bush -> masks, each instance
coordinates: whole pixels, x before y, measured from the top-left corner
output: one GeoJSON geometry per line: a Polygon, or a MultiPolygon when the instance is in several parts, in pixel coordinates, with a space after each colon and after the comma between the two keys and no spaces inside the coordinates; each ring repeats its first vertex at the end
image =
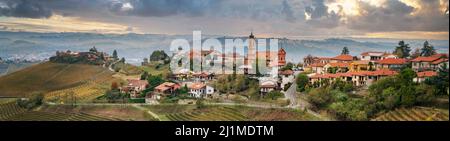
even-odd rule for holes
{"type": "Polygon", "coordinates": [[[272,100],[276,100],[276,99],[284,97],[284,94],[278,91],[272,91],[268,93],[267,96],[269,98],[272,100]]]}
{"type": "Polygon", "coordinates": [[[206,104],[205,104],[203,99],[199,99],[196,101],[196,105],[197,109],[202,109],[206,108],[206,104]]]}
{"type": "Polygon", "coordinates": [[[131,103],[145,103],[145,98],[138,98],[134,99],[129,99],[128,102],[131,103]]]}
{"type": "Polygon", "coordinates": [[[41,93],[33,93],[29,99],[20,99],[15,102],[20,106],[18,107],[20,107],[28,109],[32,109],[43,104],[44,95],[41,93]]]}
{"type": "Polygon", "coordinates": [[[291,87],[292,83],[290,82],[284,85],[284,89],[282,90],[286,91],[291,87]]]}
{"type": "Polygon", "coordinates": [[[311,104],[318,108],[320,108],[324,107],[330,103],[332,99],[331,95],[330,94],[330,89],[328,88],[314,88],[316,89],[311,89],[311,90],[307,99],[311,104]]]}
{"type": "Polygon", "coordinates": [[[309,79],[307,75],[303,73],[299,74],[296,80],[297,87],[297,91],[302,92],[304,92],[308,86],[309,84],[309,79]]]}

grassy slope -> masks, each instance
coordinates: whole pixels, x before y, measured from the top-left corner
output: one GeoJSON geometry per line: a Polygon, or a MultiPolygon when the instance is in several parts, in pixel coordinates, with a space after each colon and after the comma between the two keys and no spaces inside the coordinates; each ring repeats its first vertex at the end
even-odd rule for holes
{"type": "Polygon", "coordinates": [[[81,85],[92,79],[97,79],[96,76],[109,77],[113,74],[106,69],[98,66],[75,64],[62,64],[46,62],[26,68],[16,72],[0,77],[0,96],[5,96],[22,97],[33,92],[42,92],[44,93],[56,90],[64,89],[81,85]]]}
{"type": "Polygon", "coordinates": [[[140,66],[140,70],[141,68],[142,70],[147,72],[152,75],[163,75],[161,76],[165,77],[169,74],[170,68],[169,69],[169,64],[164,65],[160,65],[160,67],[159,68],[155,67],[160,63],[156,62],[151,62],[151,63],[145,66],[140,66]]]}

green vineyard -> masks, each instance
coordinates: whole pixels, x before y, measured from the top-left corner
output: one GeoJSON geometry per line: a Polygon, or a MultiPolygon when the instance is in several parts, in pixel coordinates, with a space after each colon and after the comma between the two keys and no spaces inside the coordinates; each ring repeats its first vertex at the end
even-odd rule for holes
{"type": "Polygon", "coordinates": [[[449,114],[450,113],[439,110],[430,108],[418,107],[408,109],[404,108],[400,108],[389,112],[377,117],[372,121],[449,121],[449,114]]]}
{"type": "Polygon", "coordinates": [[[54,91],[45,94],[45,100],[48,101],[61,103],[76,102],[88,102],[102,95],[106,92],[109,87],[109,84],[113,81],[113,77],[109,77],[110,74],[103,72],[92,78],[89,81],[85,82],[81,85],[74,87],[71,88],[54,91]]]}
{"type": "Polygon", "coordinates": [[[169,120],[174,121],[244,121],[249,119],[238,112],[236,109],[228,107],[216,107],[206,111],[198,111],[179,113],[173,114],[169,114],[165,115],[169,120]]]}
{"type": "Polygon", "coordinates": [[[13,101],[11,102],[2,102],[0,105],[0,121],[109,121],[118,120],[116,119],[106,118],[87,114],[83,113],[59,113],[53,112],[33,111],[29,111],[25,109],[20,107],[13,101]]]}

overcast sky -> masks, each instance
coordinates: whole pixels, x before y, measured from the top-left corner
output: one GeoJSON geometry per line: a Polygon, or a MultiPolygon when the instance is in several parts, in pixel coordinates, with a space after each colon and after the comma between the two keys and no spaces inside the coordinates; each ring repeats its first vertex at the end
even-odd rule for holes
{"type": "Polygon", "coordinates": [[[0,0],[0,31],[62,32],[124,33],[177,34],[192,34],[192,30],[201,30],[203,34],[237,36],[248,35],[251,30],[259,37],[315,38],[344,37],[393,38],[407,39],[412,38],[419,39],[449,39],[448,0],[0,0]]]}

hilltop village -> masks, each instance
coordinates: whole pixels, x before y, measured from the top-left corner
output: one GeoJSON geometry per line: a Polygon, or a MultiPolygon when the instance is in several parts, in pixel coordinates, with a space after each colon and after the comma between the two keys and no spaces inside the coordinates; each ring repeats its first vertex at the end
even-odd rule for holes
{"type": "MultiPolygon", "coordinates": [[[[256,51],[255,42],[257,38],[252,33],[249,37],[248,49],[255,54],[249,55],[238,53],[225,55],[220,52],[212,50],[191,51],[187,52],[187,56],[198,55],[208,59],[205,64],[218,63],[232,63],[232,68],[223,67],[219,70],[202,69],[195,71],[191,66],[181,69],[171,69],[171,62],[176,61],[174,55],[180,52],[168,53],[162,50],[158,50],[151,53],[148,58],[144,58],[140,66],[133,65],[126,63],[126,58],[119,58],[120,53],[114,50],[112,56],[93,47],[86,52],[66,51],[59,51],[47,62],[4,78],[0,80],[19,84],[20,80],[11,76],[36,75],[29,77],[37,80],[24,82],[22,87],[41,93],[36,96],[32,93],[29,101],[39,100],[41,104],[61,106],[85,104],[98,105],[106,104],[119,105],[127,105],[131,104],[141,110],[149,108],[140,105],[163,107],[170,109],[175,108],[180,105],[195,106],[196,110],[182,114],[178,113],[170,113],[166,115],[151,114],[152,120],[199,120],[203,119],[214,120],[242,120],[259,114],[259,118],[266,120],[286,119],[303,120],[402,120],[397,114],[404,115],[407,120],[416,119],[420,120],[429,119],[435,120],[448,119],[448,115],[437,112],[434,108],[443,109],[448,108],[448,54],[437,53],[431,44],[425,41],[423,48],[411,52],[410,46],[402,41],[391,51],[380,52],[368,51],[355,56],[350,55],[351,50],[345,47],[333,57],[326,57],[310,55],[303,58],[303,62],[288,62],[286,58],[287,52],[282,47],[275,51],[256,51]],[[273,110],[269,116],[259,112],[249,111],[242,116],[242,111],[238,111],[234,108],[211,108],[219,111],[220,115],[202,117],[202,112],[215,105],[228,106],[244,106],[263,109],[268,108],[291,109],[295,111],[273,110]],[[267,73],[261,73],[256,65],[261,58],[265,58],[267,73]],[[28,84],[45,86],[37,88],[29,88],[28,84]],[[408,116],[413,112],[425,115],[423,116],[408,116]],[[33,70],[46,72],[37,74],[28,72],[33,70]],[[232,71],[225,74],[217,71],[232,71]],[[244,60],[238,63],[234,60],[244,60]],[[227,115],[233,112],[237,115],[227,115]],[[211,119],[216,116],[220,119],[211,119]]],[[[2,85],[6,88],[4,94],[17,95],[27,95],[28,93],[10,89],[20,85],[2,85]]],[[[17,104],[29,109],[35,108],[38,102],[30,102],[19,100],[17,104]]],[[[177,64],[182,64],[192,60],[182,60],[177,64]]],[[[166,113],[171,110],[161,110],[166,113]]]]}

